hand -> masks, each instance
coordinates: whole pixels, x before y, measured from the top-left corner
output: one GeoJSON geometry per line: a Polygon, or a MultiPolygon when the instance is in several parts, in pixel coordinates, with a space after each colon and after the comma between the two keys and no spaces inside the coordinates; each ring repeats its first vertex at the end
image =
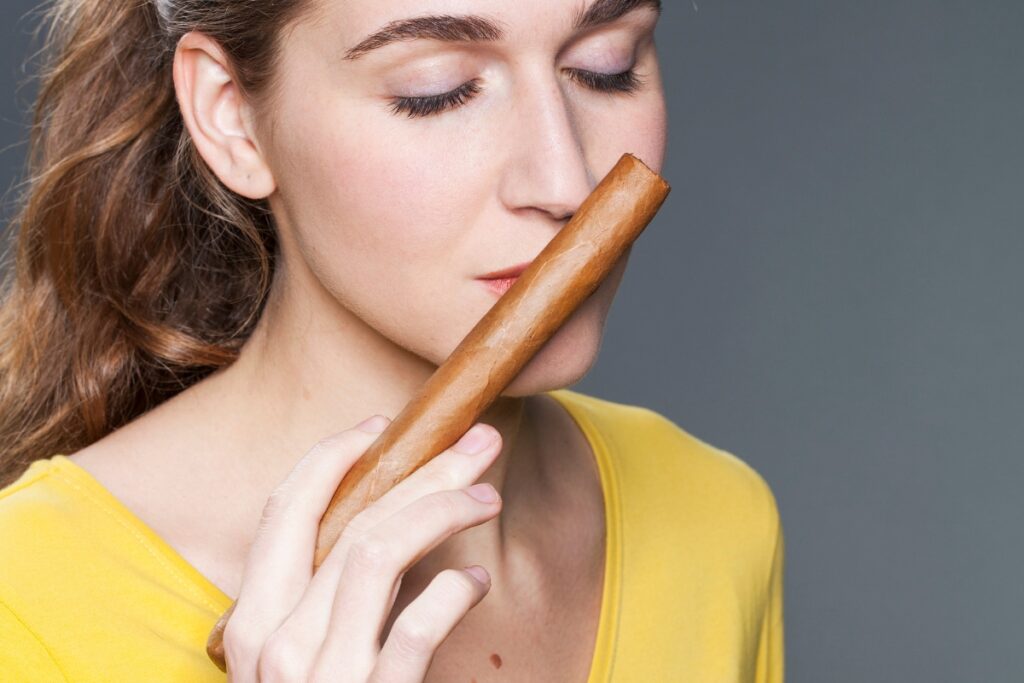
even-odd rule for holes
{"type": "Polygon", "coordinates": [[[455,533],[493,518],[501,511],[501,499],[490,483],[469,487],[494,461],[501,449],[501,434],[492,426],[477,422],[456,445],[439,454],[353,518],[316,572],[311,571],[318,524],[342,478],[387,425],[388,419],[379,415],[314,445],[268,499],[244,569],[238,599],[226,624],[223,639],[229,680],[234,682],[325,681],[337,682],[422,683],[436,650],[462,618],[490,589],[490,577],[482,567],[443,570],[395,619],[386,641],[380,645],[381,632],[393,608],[404,573],[428,552],[455,533]],[[483,436],[478,453],[470,453],[473,438],[483,436]],[[493,502],[476,499],[472,493],[492,493],[493,502]]]}

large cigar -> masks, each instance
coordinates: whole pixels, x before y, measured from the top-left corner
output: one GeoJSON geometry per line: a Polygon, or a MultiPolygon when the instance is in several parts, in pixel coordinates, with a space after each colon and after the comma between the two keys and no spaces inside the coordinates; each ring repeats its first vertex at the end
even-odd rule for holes
{"type": "MultiPolygon", "coordinates": [[[[355,464],[346,473],[320,521],[313,566],[318,569],[350,520],[398,483],[441,452],[453,445],[479,418],[535,354],[585,299],[593,293],[614,265],[654,217],[670,191],[669,184],[637,158],[627,152],[584,201],[577,212],[488,311],[355,464]]],[[[206,653],[224,671],[223,629],[234,608],[233,604],[211,631],[206,653]]]]}

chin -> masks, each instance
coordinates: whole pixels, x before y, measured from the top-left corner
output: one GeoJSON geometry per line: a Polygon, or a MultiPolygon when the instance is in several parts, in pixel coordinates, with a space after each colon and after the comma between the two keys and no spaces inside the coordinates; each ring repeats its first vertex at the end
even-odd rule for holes
{"type": "Polygon", "coordinates": [[[605,317],[600,311],[590,310],[585,306],[568,319],[524,367],[500,395],[510,397],[521,397],[567,387],[581,380],[594,364],[599,354],[605,317]]]}
{"type": "Polygon", "coordinates": [[[599,354],[607,316],[626,268],[631,248],[628,248],[602,283],[569,317],[545,344],[537,352],[499,395],[507,397],[522,397],[568,387],[580,381],[595,363],[599,354]]]}
{"type": "Polygon", "coordinates": [[[524,367],[500,395],[511,397],[520,397],[568,387],[580,381],[595,363],[599,354],[607,317],[614,298],[626,268],[631,247],[622,256],[609,275],[593,294],[586,299],[524,367]]]}

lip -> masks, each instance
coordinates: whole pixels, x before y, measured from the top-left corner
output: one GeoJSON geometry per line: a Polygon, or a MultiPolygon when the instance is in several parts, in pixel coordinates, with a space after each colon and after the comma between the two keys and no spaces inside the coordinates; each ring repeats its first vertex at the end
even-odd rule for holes
{"type": "Polygon", "coordinates": [[[502,278],[500,279],[480,279],[484,286],[499,296],[502,296],[514,285],[518,278],[502,278]]]}
{"type": "Polygon", "coordinates": [[[476,279],[485,280],[501,280],[514,279],[520,276],[533,261],[528,261],[520,264],[480,276],[476,279]]]}

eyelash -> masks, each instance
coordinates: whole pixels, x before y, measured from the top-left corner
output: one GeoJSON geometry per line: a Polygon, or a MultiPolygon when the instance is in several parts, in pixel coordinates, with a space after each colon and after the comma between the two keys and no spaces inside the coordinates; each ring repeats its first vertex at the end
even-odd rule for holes
{"type": "MultiPolygon", "coordinates": [[[[397,97],[392,100],[391,109],[397,115],[405,114],[410,118],[434,115],[449,109],[460,106],[480,92],[479,79],[473,79],[451,91],[440,95],[424,97],[397,97]]],[[[638,90],[645,83],[635,70],[635,67],[618,74],[601,74],[589,71],[572,69],[568,70],[571,77],[586,86],[598,92],[630,94],[638,90]]]]}

